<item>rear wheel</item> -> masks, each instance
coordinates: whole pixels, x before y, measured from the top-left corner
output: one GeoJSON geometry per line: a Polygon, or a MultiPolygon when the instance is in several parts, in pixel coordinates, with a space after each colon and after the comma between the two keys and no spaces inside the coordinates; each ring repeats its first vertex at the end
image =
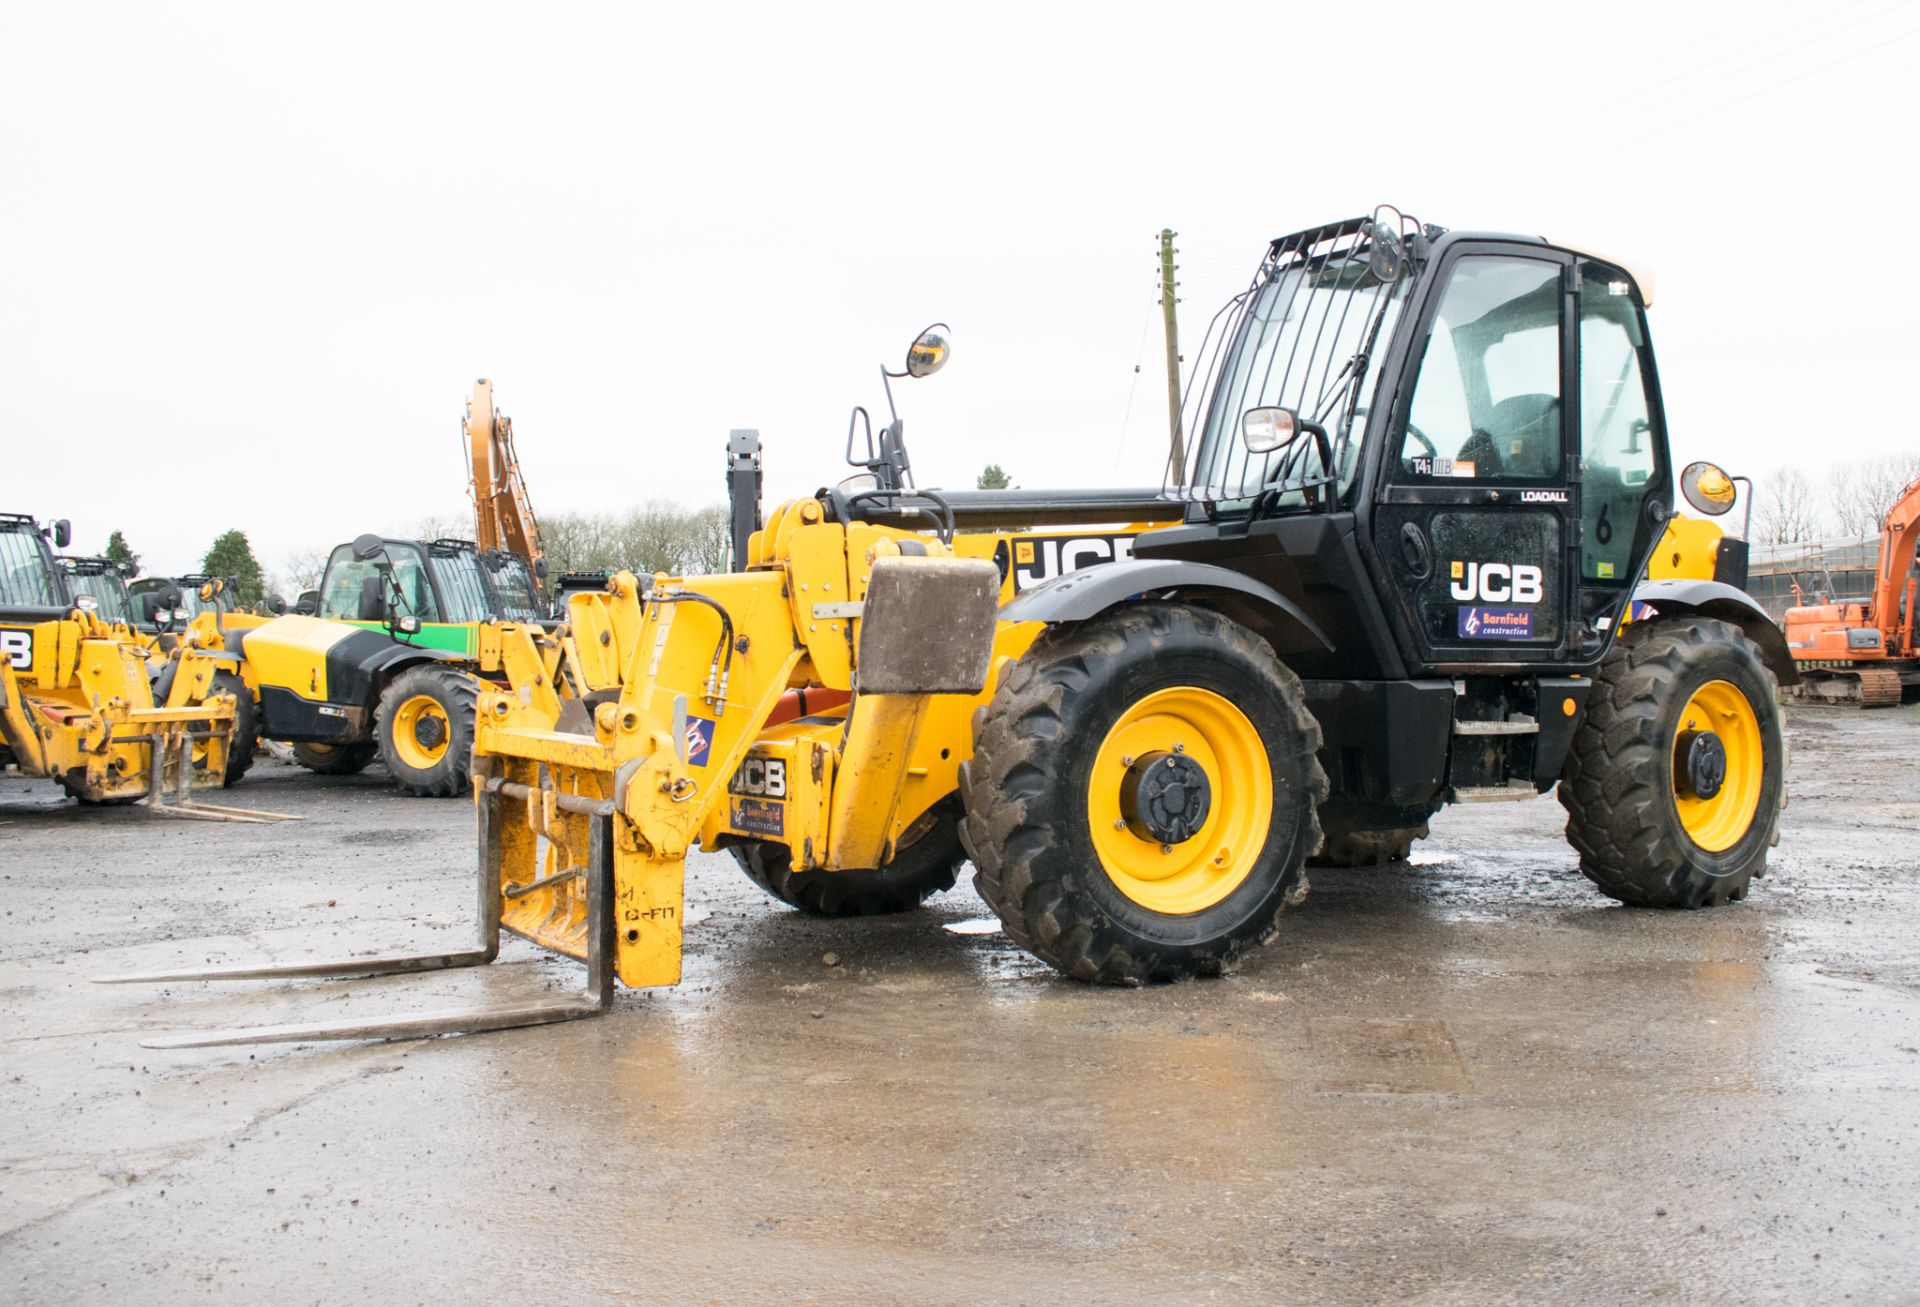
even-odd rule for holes
{"type": "Polygon", "coordinates": [[[1633,624],[1622,635],[1597,674],[1559,786],[1569,841],[1580,854],[1582,871],[1606,894],[1630,905],[1701,908],[1742,899],[1754,877],[1763,874],[1785,801],[1785,753],[1775,680],[1756,645],[1736,626],[1710,618],[1684,617],[1633,624]]]}
{"type": "Polygon", "coordinates": [[[376,746],[370,742],[342,745],[302,742],[290,746],[295,761],[308,770],[325,775],[354,775],[363,770],[376,756],[376,746]]]}
{"type": "Polygon", "coordinates": [[[405,670],[384,691],[375,710],[375,737],[382,761],[398,786],[405,792],[421,796],[449,797],[466,791],[471,767],[477,687],[471,675],[446,665],[424,665],[405,670]]]}
{"type": "Polygon", "coordinates": [[[1386,865],[1408,861],[1413,844],[1429,835],[1429,825],[1423,822],[1419,826],[1377,830],[1357,830],[1346,825],[1338,818],[1322,815],[1324,839],[1320,850],[1308,859],[1308,866],[1349,868],[1386,865]]]}
{"type": "Polygon", "coordinates": [[[1085,980],[1127,984],[1221,971],[1244,948],[1273,938],[1281,911],[1303,893],[1302,862],[1320,840],[1316,814],[1328,785],[1315,756],[1321,737],[1297,679],[1256,635],[1210,610],[1170,603],[1142,603],[1079,625],[1051,628],[1007,674],[976,718],[974,755],[962,773],[966,840],[977,867],[975,885],[1017,943],[1060,970],[1085,980]]]}
{"type": "Polygon", "coordinates": [[[957,802],[938,805],[902,834],[894,858],[880,869],[793,871],[791,851],[785,844],[757,841],[734,846],[731,852],[749,878],[773,897],[805,912],[832,917],[881,915],[912,911],[934,894],[952,889],[965,855],[959,842],[957,802]]]}

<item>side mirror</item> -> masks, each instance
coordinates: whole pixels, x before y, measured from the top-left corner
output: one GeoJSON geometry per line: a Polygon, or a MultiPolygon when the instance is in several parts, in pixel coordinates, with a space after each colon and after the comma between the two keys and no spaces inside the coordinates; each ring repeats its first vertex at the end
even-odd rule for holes
{"type": "Polygon", "coordinates": [[[282,596],[276,593],[267,596],[265,603],[267,610],[275,616],[284,615],[287,611],[287,604],[282,596]]]}
{"type": "Polygon", "coordinates": [[[58,519],[52,525],[52,537],[56,548],[65,549],[70,545],[72,536],[70,519],[58,519]]]}
{"type": "Polygon", "coordinates": [[[383,577],[376,575],[362,577],[356,618],[363,621],[383,621],[387,614],[385,582],[383,577]]]}
{"type": "Polygon", "coordinates": [[[549,570],[546,558],[542,556],[534,561],[533,572],[536,578],[543,580],[547,578],[549,570]]]}
{"type": "Polygon", "coordinates": [[[1392,284],[1403,276],[1407,267],[1407,254],[1400,235],[1403,218],[1401,214],[1390,206],[1378,206],[1369,221],[1369,266],[1376,279],[1385,284],[1392,284]]]}
{"type": "Polygon", "coordinates": [[[920,334],[908,350],[905,366],[906,375],[916,378],[929,376],[941,369],[950,357],[950,345],[945,333],[950,330],[945,323],[935,323],[920,334]]]}
{"type": "Polygon", "coordinates": [[[139,609],[143,623],[148,624],[156,624],[158,620],[158,614],[162,604],[162,596],[156,592],[150,591],[139,596],[139,609]]]}
{"type": "Polygon", "coordinates": [[[366,562],[384,551],[384,540],[371,532],[356,537],[350,546],[356,560],[366,562]]]}
{"type": "Polygon", "coordinates": [[[306,591],[301,594],[294,605],[294,611],[299,614],[312,616],[317,614],[319,609],[319,596],[317,591],[306,591]]]}
{"type": "Polygon", "coordinates": [[[1731,510],[1735,503],[1737,492],[1734,480],[1720,467],[1710,462],[1700,461],[1688,465],[1680,475],[1680,489],[1688,504],[1697,511],[1709,516],[1720,516],[1731,510]]]}
{"type": "Polygon", "coordinates": [[[1262,454],[1271,452],[1292,442],[1300,433],[1301,423],[1296,411],[1282,407],[1260,407],[1245,411],[1241,423],[1243,444],[1249,453],[1262,454]]]}

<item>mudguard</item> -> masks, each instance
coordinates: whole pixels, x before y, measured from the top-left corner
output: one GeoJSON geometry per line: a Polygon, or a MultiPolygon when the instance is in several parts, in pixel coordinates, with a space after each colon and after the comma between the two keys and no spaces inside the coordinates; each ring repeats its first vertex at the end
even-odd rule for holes
{"type": "Polygon", "coordinates": [[[1634,589],[1634,602],[1643,602],[1664,613],[1693,612],[1731,622],[1741,628],[1760,648],[1766,663],[1782,686],[1799,684],[1800,677],[1783,633],[1761,606],[1748,593],[1723,582],[1702,579],[1674,578],[1643,582],[1634,589]]]}
{"type": "Polygon", "coordinates": [[[1087,620],[1131,597],[1144,594],[1159,595],[1170,591],[1193,595],[1220,594],[1243,596],[1285,614],[1325,650],[1334,647],[1325,634],[1294,602],[1272,587],[1224,567],[1184,560],[1132,559],[1094,565],[1058,576],[1026,591],[999,611],[1000,621],[1056,623],[1087,620]]]}

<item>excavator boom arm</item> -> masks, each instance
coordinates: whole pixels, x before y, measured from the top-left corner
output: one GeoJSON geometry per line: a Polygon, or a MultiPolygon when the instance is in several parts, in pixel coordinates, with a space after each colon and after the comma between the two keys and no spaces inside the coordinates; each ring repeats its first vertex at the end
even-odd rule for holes
{"type": "Polygon", "coordinates": [[[531,570],[542,557],[538,526],[513,444],[511,419],[495,411],[491,381],[483,378],[476,381],[464,424],[470,471],[470,494],[475,506],[475,540],[479,550],[503,549],[525,560],[531,570]]]}

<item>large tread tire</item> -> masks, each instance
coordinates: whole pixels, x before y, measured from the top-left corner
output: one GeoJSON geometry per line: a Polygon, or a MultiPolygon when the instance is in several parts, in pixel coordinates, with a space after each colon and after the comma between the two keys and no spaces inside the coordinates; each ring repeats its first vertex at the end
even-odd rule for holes
{"type": "Polygon", "coordinates": [[[221,669],[212,677],[212,688],[215,693],[228,693],[234,696],[236,707],[233,732],[229,744],[223,786],[230,787],[237,783],[251,767],[259,744],[257,708],[252,693],[238,673],[221,669]]]}
{"type": "Polygon", "coordinates": [[[451,797],[468,792],[471,771],[478,683],[468,672],[438,663],[412,667],[398,675],[384,690],[376,706],[374,736],[382,762],[397,786],[405,793],[422,797],[451,797]],[[449,732],[443,752],[431,766],[412,766],[400,753],[394,736],[394,717],[399,707],[416,696],[432,697],[445,715],[449,732]]]}
{"type": "Polygon", "coordinates": [[[958,836],[959,804],[951,799],[930,810],[925,820],[906,831],[892,861],[877,869],[833,871],[817,870],[793,871],[791,851],[785,844],[757,841],[736,845],[730,850],[749,878],[774,898],[804,912],[825,917],[850,917],[895,914],[915,910],[934,894],[952,889],[966,856],[958,836]]]}
{"type": "Polygon", "coordinates": [[[1786,754],[1775,679],[1757,645],[1731,623],[1692,615],[1632,624],[1623,632],[1597,672],[1557,790],[1568,815],[1566,838],[1580,855],[1580,869],[1603,893],[1629,905],[1670,908],[1714,907],[1745,898],[1753,878],[1764,874],[1768,851],[1777,841],[1785,797],[1786,754]],[[1673,744],[1681,713],[1697,688],[1717,679],[1738,687],[1756,715],[1763,746],[1759,803],[1745,834],[1723,852],[1708,852],[1689,836],[1676,809],[1673,744]]]}
{"type": "Polygon", "coordinates": [[[1320,851],[1308,858],[1308,867],[1353,868],[1389,865],[1408,861],[1414,843],[1428,836],[1431,827],[1425,821],[1416,827],[1381,830],[1351,830],[1323,817],[1324,838],[1320,851]]]}
{"type": "Polygon", "coordinates": [[[973,758],[962,768],[963,838],[976,866],[975,887],[1020,946],[1068,975],[1088,981],[1126,985],[1221,973],[1246,949],[1274,939],[1282,911],[1305,894],[1304,861],[1320,842],[1317,812],[1329,788],[1316,756],[1322,737],[1297,678],[1264,640],[1216,612],[1178,603],[1145,601],[1079,624],[1050,627],[1004,675],[993,697],[975,713],[973,758]],[[1265,843],[1244,880],[1223,898],[1193,913],[1157,913],[1126,897],[1107,874],[1094,845],[1088,812],[1088,784],[1095,756],[1113,725],[1132,704],[1160,689],[1193,685],[1227,697],[1258,730],[1273,777],[1273,812],[1265,843]]]}
{"type": "Polygon", "coordinates": [[[289,746],[295,762],[304,768],[317,774],[335,776],[346,776],[358,774],[377,757],[377,747],[371,743],[335,745],[305,742],[294,742],[289,746]]]}

